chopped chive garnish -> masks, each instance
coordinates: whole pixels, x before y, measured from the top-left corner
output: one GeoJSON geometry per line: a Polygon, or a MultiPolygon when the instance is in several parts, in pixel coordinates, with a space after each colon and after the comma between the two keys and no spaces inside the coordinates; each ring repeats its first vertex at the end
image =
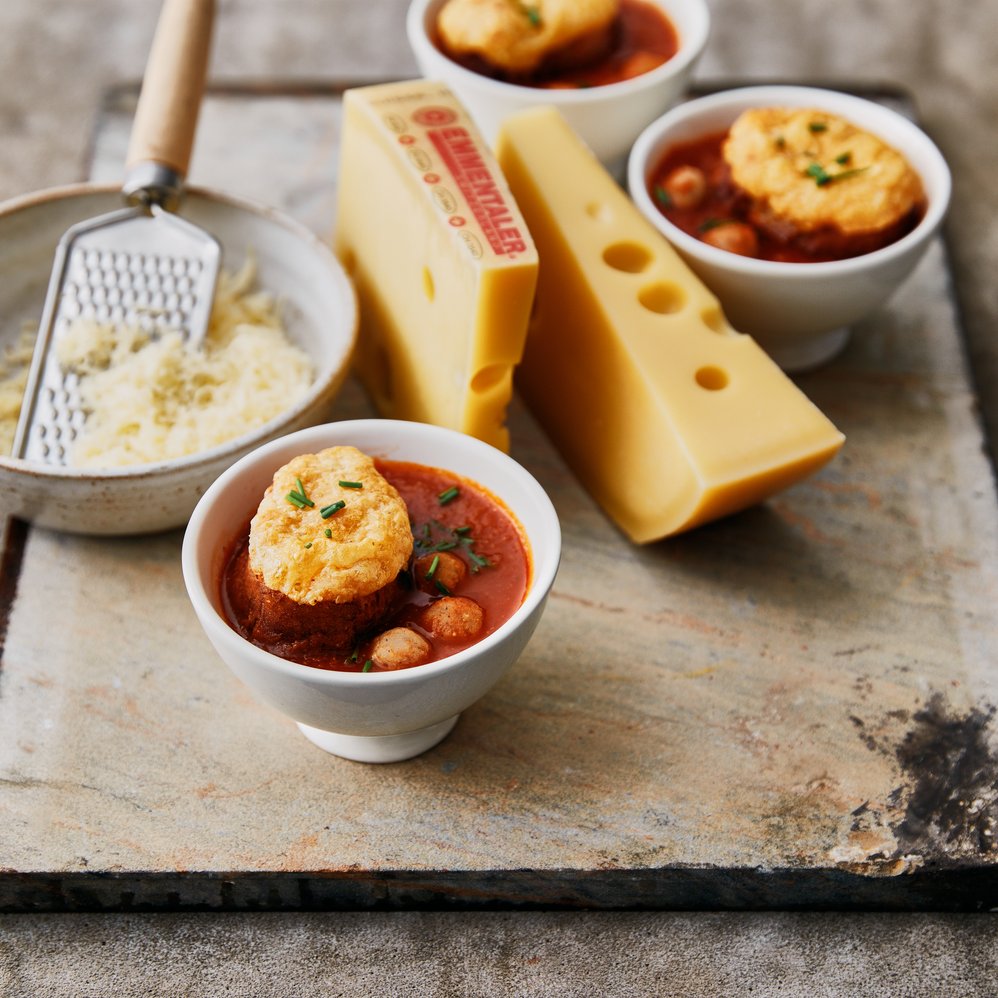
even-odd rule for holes
{"type": "Polygon", "coordinates": [[[435,574],[439,565],[439,554],[435,554],[426,573],[426,578],[428,579],[432,578],[435,574]]]}
{"type": "Polygon", "coordinates": [[[296,478],[296,488],[287,494],[286,499],[298,508],[312,507],[316,504],[308,497],[306,493],[300,477],[296,478]]]}
{"type": "Polygon", "coordinates": [[[364,484],[360,482],[346,481],[339,481],[338,484],[340,487],[354,489],[362,489],[364,484]]]}
{"type": "Polygon", "coordinates": [[[358,659],[359,655],[359,648],[355,647],[352,652],[347,661],[351,663],[355,663],[358,659]]]}
{"type": "Polygon", "coordinates": [[[537,8],[529,5],[523,4],[522,7],[525,15],[533,27],[540,27],[542,22],[540,14],[537,8]]]}
{"type": "Polygon", "coordinates": [[[469,534],[472,528],[468,525],[464,525],[456,528],[454,528],[454,533],[458,535],[463,537],[469,534]]]}
{"type": "Polygon", "coordinates": [[[307,549],[312,547],[312,542],[310,541],[306,543],[305,543],[304,547],[307,549]]]}
{"type": "Polygon", "coordinates": [[[447,596],[451,595],[451,591],[439,580],[434,580],[434,583],[438,591],[443,595],[447,596]]]}
{"type": "Polygon", "coordinates": [[[668,208],[672,206],[672,198],[666,189],[659,184],[656,184],[653,189],[653,194],[654,198],[658,204],[665,208],[668,208]]]}
{"type": "Polygon", "coordinates": [[[846,151],[835,158],[835,162],[840,165],[846,165],[850,163],[851,159],[851,152],[846,151]]]}
{"type": "Polygon", "coordinates": [[[324,536],[328,538],[332,538],[332,532],[330,528],[325,528],[324,532],[324,536]]]}
{"type": "Polygon", "coordinates": [[[364,673],[366,673],[370,671],[373,665],[373,660],[369,658],[365,662],[361,671],[364,673]]]}
{"type": "Polygon", "coordinates": [[[821,165],[815,162],[810,164],[807,168],[806,174],[814,178],[817,185],[822,186],[837,181],[849,178],[865,171],[868,167],[855,168],[842,171],[830,175],[821,165]]]}
{"type": "Polygon", "coordinates": [[[827,123],[816,121],[808,123],[808,128],[811,133],[814,134],[820,133],[826,131],[828,127],[827,123]]]}
{"type": "Polygon", "coordinates": [[[468,553],[472,563],[472,572],[475,573],[481,568],[487,567],[491,567],[492,563],[489,559],[474,552],[469,549],[468,553]]]}
{"type": "Polygon", "coordinates": [[[344,500],[339,500],[320,509],[320,514],[323,519],[327,519],[334,514],[345,507],[346,504],[344,500]]]}
{"type": "Polygon", "coordinates": [[[702,232],[706,232],[718,227],[731,223],[730,219],[712,217],[704,220],[698,227],[698,231],[702,232]]]}
{"type": "Polygon", "coordinates": [[[807,175],[813,177],[818,186],[822,186],[828,183],[831,178],[824,168],[817,162],[810,163],[805,171],[807,175]]]}
{"type": "Polygon", "coordinates": [[[453,486],[438,494],[438,500],[441,505],[445,505],[459,496],[459,489],[457,486],[453,486]]]}

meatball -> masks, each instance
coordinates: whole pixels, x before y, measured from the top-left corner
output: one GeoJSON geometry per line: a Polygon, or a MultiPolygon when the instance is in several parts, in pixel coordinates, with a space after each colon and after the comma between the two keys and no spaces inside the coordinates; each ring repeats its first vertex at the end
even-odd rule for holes
{"type": "Polygon", "coordinates": [[[449,596],[435,601],[425,608],[420,615],[419,624],[435,637],[454,640],[466,640],[473,637],[480,632],[484,624],[484,611],[480,605],[470,598],[449,596]]]}
{"type": "Polygon", "coordinates": [[[437,596],[441,591],[441,587],[447,593],[453,593],[465,579],[468,571],[467,566],[461,558],[453,553],[444,551],[420,556],[414,561],[414,574],[417,585],[422,590],[437,596]]]}
{"type": "Polygon", "coordinates": [[[752,227],[744,223],[732,221],[727,221],[713,226],[701,235],[702,241],[717,248],[741,255],[751,257],[757,256],[759,251],[758,236],[752,227]]]}
{"type": "Polygon", "coordinates": [[[370,658],[377,667],[387,670],[394,670],[407,668],[421,664],[427,660],[431,653],[431,645],[424,637],[408,627],[394,627],[377,636],[372,643],[370,650],[370,658]]]}
{"type": "Polygon", "coordinates": [[[682,209],[693,208],[699,205],[705,196],[707,189],[707,182],[703,171],[691,165],[684,165],[674,168],[662,181],[661,186],[673,206],[682,209]]]}

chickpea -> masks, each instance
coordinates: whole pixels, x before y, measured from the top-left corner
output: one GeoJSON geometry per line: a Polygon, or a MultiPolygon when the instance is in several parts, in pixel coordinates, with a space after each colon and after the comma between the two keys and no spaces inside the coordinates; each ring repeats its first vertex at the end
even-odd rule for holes
{"type": "Polygon", "coordinates": [[[414,563],[414,574],[417,585],[421,590],[436,595],[441,591],[437,583],[449,592],[454,592],[464,580],[468,571],[466,563],[458,556],[450,552],[445,551],[419,556],[414,563]],[[434,560],[437,561],[434,569],[434,560]],[[432,575],[427,574],[432,570],[432,575]]]}
{"type": "Polygon", "coordinates": [[[702,202],[707,190],[707,181],[703,171],[696,167],[689,165],[682,165],[671,171],[663,180],[661,186],[675,207],[683,209],[696,207],[702,202]]]}
{"type": "Polygon", "coordinates": [[[391,670],[403,669],[421,664],[427,660],[431,652],[431,645],[424,637],[408,627],[394,627],[378,635],[372,642],[370,656],[375,665],[382,669],[391,670]]]}
{"type": "Polygon", "coordinates": [[[420,617],[420,624],[435,637],[454,639],[464,639],[471,638],[481,630],[484,623],[484,610],[473,600],[466,597],[445,597],[435,601],[425,608],[420,617]]]}
{"type": "Polygon", "coordinates": [[[749,225],[739,222],[724,222],[707,230],[701,237],[703,241],[717,248],[733,253],[750,257],[756,257],[759,251],[758,238],[754,229],[749,225]]]}

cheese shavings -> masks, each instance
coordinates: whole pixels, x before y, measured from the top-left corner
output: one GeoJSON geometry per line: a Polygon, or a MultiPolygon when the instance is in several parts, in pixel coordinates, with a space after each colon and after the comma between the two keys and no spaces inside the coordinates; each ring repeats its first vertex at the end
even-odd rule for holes
{"type": "Polygon", "coordinates": [[[0,356],[0,453],[7,455],[11,452],[33,352],[36,329],[35,324],[27,324],[21,330],[20,336],[16,343],[8,345],[0,356]]]}
{"type": "Polygon", "coordinates": [[[81,395],[87,418],[73,448],[73,464],[83,467],[119,467],[168,460],[208,450],[270,420],[294,405],[306,392],[314,376],[309,356],[290,342],[280,320],[278,304],[274,296],[254,289],[257,268],[250,258],[237,273],[220,273],[206,340],[200,348],[186,343],[179,332],[169,331],[153,339],[140,329],[78,319],[58,341],[57,357],[62,367],[79,375],[81,395]]]}

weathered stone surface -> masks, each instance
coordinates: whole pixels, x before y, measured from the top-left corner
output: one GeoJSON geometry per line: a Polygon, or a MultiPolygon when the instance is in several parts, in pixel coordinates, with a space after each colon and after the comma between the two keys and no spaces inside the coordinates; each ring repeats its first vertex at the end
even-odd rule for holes
{"type": "MultiPolygon", "coordinates": [[[[244,871],[242,902],[302,904],[303,869],[336,898],[414,900],[396,874],[409,868],[415,886],[497,894],[502,884],[570,903],[618,903],[627,885],[638,903],[749,904],[829,889],[910,904],[993,899],[995,507],[992,470],[976,418],[997,429],[994,275],[998,259],[988,123],[998,116],[997,12],[982,4],[844,0],[835,6],[711,0],[714,28],[699,78],[893,82],[914,92],[921,122],[946,153],[957,178],[945,260],[941,248],[833,366],[800,382],[850,435],[846,452],[823,476],[768,507],[647,551],[629,551],[563,471],[525,413],[516,414],[516,454],[537,470],[570,527],[564,567],[546,618],[522,663],[431,755],[381,770],[339,762],[308,746],[284,720],[253,704],[213,657],[179,595],[178,535],[101,544],[30,533],[0,676],[0,862],[39,904],[45,892],[96,884],[124,904],[114,878],[136,877],[132,903],[151,888],[208,885],[208,903],[224,900],[228,874],[244,871]],[[52,623],[89,620],[73,640],[52,623]],[[268,828],[261,806],[287,817],[268,828]],[[967,374],[954,295],[966,330],[967,374]]],[[[9,994],[125,993],[115,971],[127,963],[146,994],[157,994],[159,967],[201,956],[213,968],[190,988],[301,993],[321,982],[347,995],[375,983],[394,993],[661,993],[712,994],[751,986],[755,994],[990,994],[995,976],[993,920],[871,916],[465,915],[212,916],[0,918],[0,985],[9,994]],[[301,939],[321,971],[309,977],[294,941],[301,939]]],[[[0,56],[10,83],[0,95],[0,196],[79,178],[104,88],[141,74],[157,4],[11,0],[0,6],[0,56]]],[[[220,4],[215,78],[372,78],[413,72],[400,24],[406,0],[220,4]]],[[[237,95],[208,104],[192,180],[275,199],[323,232],[332,207],[317,180],[334,160],[335,129],[320,97],[301,94],[248,105],[237,95]],[[282,144],[261,141],[254,122],[303,128],[311,158],[288,157],[269,187],[282,144]]],[[[114,115],[100,123],[102,170],[113,163],[114,115]]],[[[346,395],[343,412],[364,408],[359,395],[346,395]]]]}

